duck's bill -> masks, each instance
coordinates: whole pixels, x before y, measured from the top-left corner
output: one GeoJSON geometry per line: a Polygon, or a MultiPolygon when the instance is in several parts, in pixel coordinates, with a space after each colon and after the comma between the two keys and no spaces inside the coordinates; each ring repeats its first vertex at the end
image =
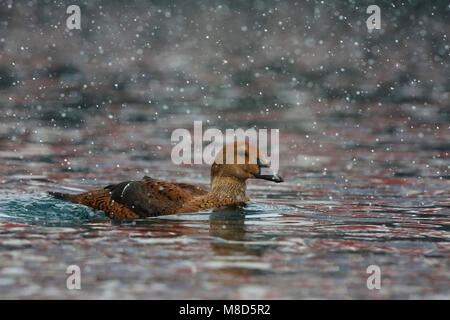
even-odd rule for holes
{"type": "Polygon", "coordinates": [[[263,171],[259,173],[261,174],[254,174],[255,178],[260,179],[271,181],[278,183],[282,182],[284,181],[282,177],[279,175],[272,172],[268,173],[269,172],[263,172],[267,170],[261,170],[263,171]]]}
{"type": "Polygon", "coordinates": [[[274,172],[270,166],[266,163],[261,161],[259,157],[258,156],[257,162],[259,170],[259,174],[254,174],[255,178],[260,179],[271,181],[278,183],[282,182],[284,181],[282,177],[274,172]]]}

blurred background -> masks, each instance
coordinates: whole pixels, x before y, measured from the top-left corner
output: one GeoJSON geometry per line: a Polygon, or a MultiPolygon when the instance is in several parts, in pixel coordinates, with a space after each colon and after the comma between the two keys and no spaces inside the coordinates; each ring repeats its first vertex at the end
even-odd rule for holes
{"type": "MultiPolygon", "coordinates": [[[[366,25],[368,1],[259,1],[252,1],[31,1],[0,1],[0,143],[4,174],[42,174],[39,162],[36,173],[30,163],[40,154],[42,161],[59,164],[48,173],[61,170],[86,171],[92,167],[89,159],[102,154],[144,159],[165,158],[170,154],[170,135],[174,127],[192,129],[194,119],[203,120],[208,127],[229,128],[281,128],[281,136],[287,138],[291,132],[295,137],[282,146],[282,153],[310,154],[309,148],[320,154],[343,148],[355,157],[363,143],[375,147],[415,145],[413,150],[448,151],[450,89],[449,40],[449,1],[407,1],[399,5],[386,0],[377,2],[381,10],[381,29],[369,31],[366,25]],[[81,9],[81,30],[66,30],[67,6],[77,4],[81,9]],[[373,126],[384,136],[365,141],[359,141],[373,126]],[[88,156],[81,162],[72,161],[71,165],[64,164],[64,159],[74,156],[88,156]],[[26,159],[29,167],[18,169],[22,164],[26,159]],[[49,159],[51,153],[61,157],[49,159]]],[[[299,165],[297,158],[283,157],[292,164],[299,165]]],[[[439,171],[448,177],[448,167],[439,171]]]]}
{"type": "Polygon", "coordinates": [[[450,1],[371,1],[358,0],[336,1],[95,1],[4,1],[0,1],[0,254],[0,298],[243,298],[247,299],[352,298],[448,298],[450,285],[449,263],[450,245],[450,159],[450,1]],[[250,207],[232,215],[201,214],[120,224],[107,220],[103,214],[47,197],[46,190],[77,192],[145,176],[209,186],[208,166],[176,166],[170,161],[172,131],[177,128],[193,129],[193,120],[203,120],[203,128],[258,128],[280,129],[280,172],[286,183],[276,185],[258,181],[249,182],[250,207]],[[84,291],[74,292],[65,289],[65,268],[70,264],[81,265],[84,291]],[[366,268],[373,263],[382,267],[382,291],[366,289],[366,268]],[[81,30],[67,30],[67,6],[78,4],[81,10],[81,30]],[[374,4],[381,8],[381,30],[367,30],[368,6],[374,4]]]}

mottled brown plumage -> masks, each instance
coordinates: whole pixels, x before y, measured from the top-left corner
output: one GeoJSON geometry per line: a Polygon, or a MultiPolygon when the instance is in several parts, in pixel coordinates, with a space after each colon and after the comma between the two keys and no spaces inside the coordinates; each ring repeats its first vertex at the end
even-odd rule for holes
{"type": "Polygon", "coordinates": [[[193,185],[184,183],[173,183],[151,178],[147,176],[138,181],[128,181],[108,186],[103,189],[85,192],[81,194],[69,194],[54,192],[48,192],[58,198],[82,204],[105,212],[111,219],[133,219],[180,213],[195,212],[211,208],[243,203],[249,200],[246,194],[246,180],[250,178],[264,179],[282,183],[282,178],[274,173],[262,175],[261,168],[270,168],[264,157],[256,147],[248,143],[239,143],[235,142],[224,147],[217,156],[211,168],[211,188],[209,192],[193,185]],[[227,148],[232,148],[233,162],[226,162],[225,157],[227,148]]]}

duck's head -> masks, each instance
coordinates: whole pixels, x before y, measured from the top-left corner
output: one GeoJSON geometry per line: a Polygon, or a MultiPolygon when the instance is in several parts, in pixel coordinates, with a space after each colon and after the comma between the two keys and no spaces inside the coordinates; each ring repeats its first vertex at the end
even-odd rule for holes
{"type": "Polygon", "coordinates": [[[229,177],[244,181],[248,179],[260,179],[272,181],[277,183],[284,182],[281,176],[273,172],[266,158],[257,147],[250,143],[246,142],[232,142],[223,147],[223,148],[216,156],[211,168],[211,178],[213,179],[217,177],[229,177]]]}

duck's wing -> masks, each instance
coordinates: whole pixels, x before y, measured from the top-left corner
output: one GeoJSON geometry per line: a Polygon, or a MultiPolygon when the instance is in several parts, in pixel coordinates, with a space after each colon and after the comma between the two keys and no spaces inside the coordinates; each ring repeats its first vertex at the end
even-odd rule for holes
{"type": "Polygon", "coordinates": [[[128,181],[106,187],[110,192],[111,200],[119,203],[141,216],[156,216],[175,213],[182,207],[184,203],[192,199],[193,196],[207,193],[205,190],[199,189],[193,185],[172,183],[147,177],[140,181],[128,181]]]}
{"type": "Polygon", "coordinates": [[[134,212],[140,216],[155,216],[160,214],[158,206],[152,202],[146,194],[145,190],[139,181],[127,181],[115,185],[111,185],[106,187],[105,189],[108,189],[110,193],[110,200],[119,203],[123,205],[134,212]]]}

